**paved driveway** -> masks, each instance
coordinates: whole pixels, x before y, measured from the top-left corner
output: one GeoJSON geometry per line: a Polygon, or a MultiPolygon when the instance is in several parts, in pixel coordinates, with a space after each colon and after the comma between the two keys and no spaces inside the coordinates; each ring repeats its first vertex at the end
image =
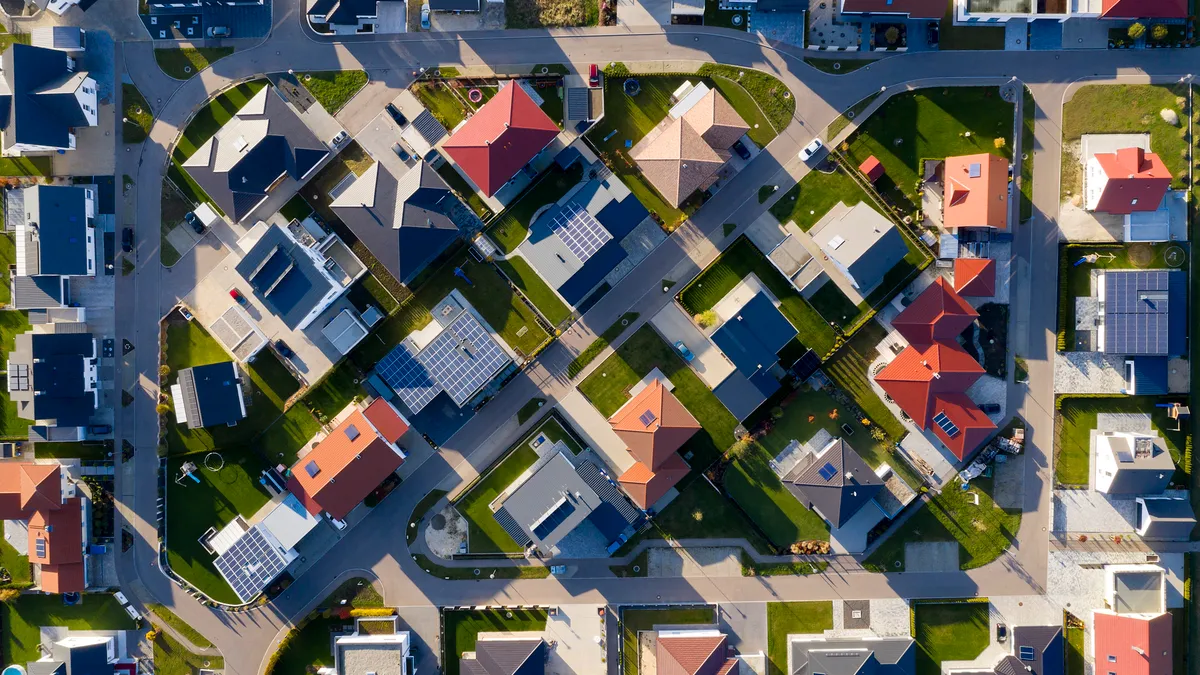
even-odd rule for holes
{"type": "Polygon", "coordinates": [[[692,368],[712,390],[735,370],[732,363],[699,329],[676,303],[672,303],[660,310],[650,321],[668,343],[673,344],[680,340],[695,356],[690,364],[692,368]]]}

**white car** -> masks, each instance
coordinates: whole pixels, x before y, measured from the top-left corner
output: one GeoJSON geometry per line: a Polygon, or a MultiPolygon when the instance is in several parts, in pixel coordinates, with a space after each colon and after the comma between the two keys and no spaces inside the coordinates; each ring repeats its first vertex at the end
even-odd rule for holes
{"type": "Polygon", "coordinates": [[[349,137],[347,132],[343,130],[336,135],[332,141],[331,145],[335,148],[337,148],[349,140],[349,137]]]}
{"type": "Polygon", "coordinates": [[[799,152],[799,159],[804,162],[807,162],[824,147],[822,141],[819,139],[814,139],[813,141],[799,152]]]}

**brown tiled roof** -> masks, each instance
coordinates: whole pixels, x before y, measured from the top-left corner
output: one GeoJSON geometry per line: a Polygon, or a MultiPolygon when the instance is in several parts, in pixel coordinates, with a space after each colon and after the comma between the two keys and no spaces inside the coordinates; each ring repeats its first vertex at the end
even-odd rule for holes
{"type": "Polygon", "coordinates": [[[33,512],[28,521],[29,559],[31,563],[48,564],[62,564],[82,562],[82,512],[81,499],[76,496],[65,501],[60,509],[33,512]],[[44,556],[37,556],[37,540],[45,540],[44,556]]]}
{"type": "Polygon", "coordinates": [[[391,443],[395,443],[408,431],[409,426],[401,414],[386,400],[382,398],[378,398],[364,410],[363,414],[370,422],[384,439],[391,443]]]}
{"type": "Polygon", "coordinates": [[[42,565],[40,576],[40,587],[43,592],[53,594],[81,592],[85,589],[85,565],[80,562],[60,565],[42,565]]]}
{"type": "Polygon", "coordinates": [[[288,488],[314,516],[323,510],[340,520],[403,463],[403,459],[382,439],[377,435],[361,411],[355,410],[319,444],[291,467],[288,488]]]}
{"type": "Polygon", "coordinates": [[[728,658],[716,671],[715,675],[731,675],[737,667],[739,661],[735,658],[728,658]]]}
{"type": "Polygon", "coordinates": [[[658,637],[656,641],[656,657],[657,675],[716,675],[726,662],[726,635],[718,635],[658,637]]]}
{"type": "Polygon", "coordinates": [[[707,144],[696,129],[681,118],[672,121],[656,135],[643,138],[633,149],[631,155],[646,177],[671,205],[677,206],[708,180],[724,163],[724,159],[711,147],[707,144]]]}
{"type": "Polygon", "coordinates": [[[614,431],[627,445],[630,453],[652,470],[660,468],[701,426],[697,420],[659,380],[655,379],[632,399],[609,420],[614,431]]]}
{"type": "Polygon", "coordinates": [[[984,258],[957,258],[954,263],[954,290],[961,295],[973,297],[994,297],[996,288],[996,265],[994,259],[984,258]]]}
{"type": "Polygon", "coordinates": [[[1006,230],[1008,215],[1008,162],[1005,158],[987,153],[946,158],[944,166],[943,222],[946,228],[971,227],[989,227],[1006,230]]]}
{"type": "Polygon", "coordinates": [[[638,506],[644,510],[649,508],[659,501],[666,493],[689,473],[690,468],[678,453],[672,453],[656,471],[652,471],[642,462],[636,462],[618,479],[625,491],[638,506]]]}
{"type": "Polygon", "coordinates": [[[749,130],[749,126],[723,96],[719,95],[716,89],[711,90],[681,117],[684,122],[691,125],[711,148],[721,150],[728,149],[749,130]]]}

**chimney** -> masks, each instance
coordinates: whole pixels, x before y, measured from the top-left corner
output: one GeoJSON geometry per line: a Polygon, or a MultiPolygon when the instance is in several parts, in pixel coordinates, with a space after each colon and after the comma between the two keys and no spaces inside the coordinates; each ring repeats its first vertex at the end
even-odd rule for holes
{"type": "Polygon", "coordinates": [[[940,379],[940,373],[934,372],[933,374],[933,378],[936,379],[940,379]]]}

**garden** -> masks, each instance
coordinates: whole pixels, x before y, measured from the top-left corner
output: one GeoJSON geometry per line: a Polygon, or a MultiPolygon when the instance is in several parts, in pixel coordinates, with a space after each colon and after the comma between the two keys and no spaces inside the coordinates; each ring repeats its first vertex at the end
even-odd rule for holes
{"type": "MultiPolygon", "coordinates": [[[[644,631],[652,631],[656,625],[669,625],[673,627],[692,625],[710,626],[716,623],[716,612],[714,606],[696,606],[692,607],[677,606],[669,608],[655,609],[630,608],[622,610],[620,615],[622,664],[624,673],[628,675],[638,675],[640,669],[639,646],[639,634],[644,631]]],[[[450,672],[446,675],[456,675],[450,672]]]]}
{"type": "Polygon", "coordinates": [[[911,609],[913,614],[914,638],[918,649],[916,668],[917,675],[941,675],[941,664],[946,661],[971,660],[979,656],[990,643],[989,603],[986,598],[975,598],[970,600],[952,601],[914,602],[911,609]]]}
{"type": "Polygon", "coordinates": [[[324,600],[310,614],[299,621],[294,629],[284,637],[268,663],[266,670],[268,675],[289,675],[314,672],[321,667],[333,667],[333,661],[331,632],[353,629],[356,615],[371,616],[391,615],[395,611],[385,609],[383,598],[368,579],[352,578],[344,583],[324,600]]]}
{"type": "Polygon", "coordinates": [[[1056,402],[1055,429],[1055,483],[1064,486],[1088,486],[1090,481],[1091,431],[1097,429],[1097,415],[1102,413],[1115,414],[1144,414],[1149,416],[1152,428],[1160,434],[1176,465],[1172,483],[1183,488],[1190,488],[1190,467],[1185,465],[1186,450],[1191,440],[1191,423],[1181,425],[1168,417],[1168,408],[1156,406],[1161,403],[1180,402],[1187,404],[1186,396],[1181,402],[1179,397],[1120,396],[1106,397],[1059,397],[1056,402]]]}
{"type": "MultiPolygon", "coordinates": [[[[446,656],[446,661],[443,665],[445,675],[459,675],[461,653],[474,651],[478,634],[485,632],[521,632],[544,631],[546,627],[547,611],[541,608],[516,608],[510,609],[460,610],[443,610],[443,652],[446,656]]],[[[289,670],[285,673],[301,672],[289,670]]]]}
{"type": "Polygon", "coordinates": [[[788,664],[788,635],[797,634],[822,634],[827,630],[833,630],[833,609],[831,601],[797,601],[795,602],[772,602],[767,604],[767,654],[770,667],[770,675],[789,675],[788,664]]]}
{"type": "Polygon", "coordinates": [[[314,72],[297,74],[298,78],[305,87],[330,115],[334,115],[344,107],[367,83],[368,77],[366,71],[356,70],[314,72]]]}
{"type": "Polygon", "coordinates": [[[112,595],[97,593],[83,593],[76,604],[67,605],[61,595],[23,594],[13,601],[0,605],[0,621],[2,625],[2,657],[5,663],[23,664],[43,658],[40,650],[42,626],[52,626],[75,630],[131,630],[135,628],[133,622],[112,595]]]}
{"type": "Polygon", "coordinates": [[[136,86],[130,83],[123,83],[121,87],[122,111],[123,123],[121,129],[123,143],[139,143],[147,137],[153,122],[153,114],[148,103],[136,86]]]}

